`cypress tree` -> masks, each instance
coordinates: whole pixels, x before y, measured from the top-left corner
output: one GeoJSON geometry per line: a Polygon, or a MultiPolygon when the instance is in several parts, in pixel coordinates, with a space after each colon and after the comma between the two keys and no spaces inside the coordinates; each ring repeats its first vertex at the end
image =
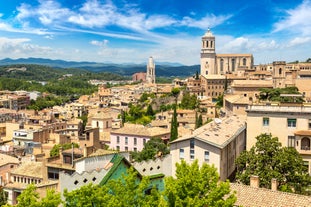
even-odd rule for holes
{"type": "Polygon", "coordinates": [[[177,139],[178,135],[178,125],[177,118],[176,105],[174,105],[174,110],[171,122],[171,132],[170,141],[173,141],[177,139]]]}

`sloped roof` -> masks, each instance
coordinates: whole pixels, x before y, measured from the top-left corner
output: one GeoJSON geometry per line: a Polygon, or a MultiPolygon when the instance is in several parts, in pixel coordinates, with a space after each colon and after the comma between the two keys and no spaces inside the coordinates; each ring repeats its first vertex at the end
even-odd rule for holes
{"type": "Polygon", "coordinates": [[[300,195],[296,194],[277,191],[269,190],[271,189],[253,187],[246,185],[234,183],[230,183],[230,187],[232,191],[236,191],[237,200],[235,204],[236,206],[251,207],[303,207],[307,207],[311,206],[311,197],[309,196],[300,195]]]}
{"type": "Polygon", "coordinates": [[[42,163],[43,162],[24,162],[24,163],[15,169],[11,171],[12,174],[16,174],[19,175],[32,177],[39,178],[43,178],[42,171],[42,167],[44,167],[42,163]]]}
{"type": "Polygon", "coordinates": [[[158,127],[147,127],[142,125],[134,124],[126,124],[125,126],[119,129],[112,131],[111,130],[111,134],[122,134],[133,135],[150,137],[154,137],[156,136],[166,134],[171,132],[167,129],[158,127]]]}
{"type": "Polygon", "coordinates": [[[180,142],[186,140],[191,139],[193,138],[212,145],[216,147],[221,148],[225,147],[229,142],[229,141],[242,131],[246,129],[246,122],[245,124],[246,117],[244,116],[240,116],[234,115],[229,117],[225,117],[222,119],[215,119],[214,121],[207,124],[195,130],[194,130],[192,134],[188,134],[177,139],[171,142],[172,143],[180,142]]]}
{"type": "Polygon", "coordinates": [[[7,164],[12,164],[10,163],[14,164],[18,164],[19,162],[18,158],[4,154],[0,154],[0,166],[3,166],[7,164]]]}

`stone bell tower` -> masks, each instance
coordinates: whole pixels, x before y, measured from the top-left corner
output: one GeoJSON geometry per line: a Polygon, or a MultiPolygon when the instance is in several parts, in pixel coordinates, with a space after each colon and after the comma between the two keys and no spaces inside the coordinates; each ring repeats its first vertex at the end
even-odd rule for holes
{"type": "Polygon", "coordinates": [[[147,64],[146,80],[147,83],[155,84],[155,64],[152,56],[150,56],[147,64]]]}
{"type": "Polygon", "coordinates": [[[202,38],[201,58],[200,65],[201,75],[205,76],[208,75],[215,74],[215,65],[216,59],[215,46],[215,35],[214,37],[212,33],[209,28],[208,30],[202,38]]]}

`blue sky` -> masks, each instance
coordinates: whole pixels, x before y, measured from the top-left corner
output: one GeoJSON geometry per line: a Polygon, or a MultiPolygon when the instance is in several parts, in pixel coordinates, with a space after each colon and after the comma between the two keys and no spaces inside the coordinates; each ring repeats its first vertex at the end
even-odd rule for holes
{"type": "Polygon", "coordinates": [[[284,60],[288,62],[297,60],[304,61],[311,56],[311,0],[235,0],[158,0],[154,1],[148,0],[33,0],[9,0],[0,2],[0,59],[7,58],[17,58],[36,57],[67,60],[124,63],[140,63],[147,62],[149,56],[153,56],[156,62],[176,62],[188,65],[199,64],[200,60],[201,38],[209,27],[216,37],[216,50],[217,54],[232,53],[253,53],[256,64],[270,63],[276,60],[284,60]]]}

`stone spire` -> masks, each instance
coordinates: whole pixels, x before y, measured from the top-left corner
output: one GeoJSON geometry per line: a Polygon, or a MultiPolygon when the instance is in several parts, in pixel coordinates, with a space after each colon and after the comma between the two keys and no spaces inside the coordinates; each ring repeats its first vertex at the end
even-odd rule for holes
{"type": "Polygon", "coordinates": [[[155,64],[152,56],[150,56],[147,64],[146,82],[148,83],[155,84],[155,64]]]}

